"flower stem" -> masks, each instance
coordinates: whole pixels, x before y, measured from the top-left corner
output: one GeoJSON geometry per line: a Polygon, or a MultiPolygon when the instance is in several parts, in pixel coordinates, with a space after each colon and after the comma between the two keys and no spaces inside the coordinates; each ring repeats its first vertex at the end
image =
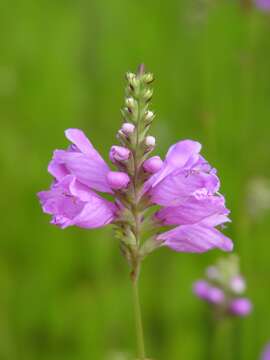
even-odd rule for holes
{"type": "Polygon", "coordinates": [[[141,360],[145,360],[145,355],[144,340],[143,329],[141,312],[139,296],[138,283],[139,273],[139,269],[140,265],[138,263],[135,268],[131,274],[132,286],[133,294],[134,312],[136,329],[137,345],[138,359],[141,360]]]}

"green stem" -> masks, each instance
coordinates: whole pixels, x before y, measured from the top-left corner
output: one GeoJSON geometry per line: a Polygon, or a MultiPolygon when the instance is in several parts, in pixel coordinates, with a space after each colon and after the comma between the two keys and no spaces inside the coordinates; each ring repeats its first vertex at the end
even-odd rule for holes
{"type": "Polygon", "coordinates": [[[144,340],[143,329],[141,312],[139,296],[138,284],[139,270],[139,265],[137,265],[131,275],[133,294],[134,311],[136,328],[137,346],[138,356],[139,360],[145,360],[145,353],[144,340]]]}

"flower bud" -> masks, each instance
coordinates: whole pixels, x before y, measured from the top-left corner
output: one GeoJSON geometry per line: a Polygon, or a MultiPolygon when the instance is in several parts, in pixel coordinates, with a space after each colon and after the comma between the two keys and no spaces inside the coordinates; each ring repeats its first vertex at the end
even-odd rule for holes
{"type": "Polygon", "coordinates": [[[154,113],[151,111],[147,111],[146,114],[145,119],[148,121],[152,120],[154,116],[154,113]]]}
{"type": "Polygon", "coordinates": [[[210,302],[214,304],[219,304],[223,303],[223,302],[225,298],[224,292],[220,289],[216,287],[210,287],[207,296],[207,300],[210,302]]]}
{"type": "Polygon", "coordinates": [[[125,189],[128,185],[130,181],[130,179],[128,175],[126,173],[122,172],[113,171],[109,171],[107,174],[107,180],[110,187],[114,190],[116,190],[125,189]]]}
{"type": "Polygon", "coordinates": [[[128,159],[130,155],[130,150],[126,148],[121,146],[116,146],[116,145],[111,147],[109,155],[111,161],[114,163],[118,161],[120,162],[128,160],[128,159]]]}
{"type": "Polygon", "coordinates": [[[146,172],[153,174],[160,170],[163,165],[163,162],[159,156],[154,156],[150,158],[143,163],[143,167],[146,172]]]}
{"type": "Polygon", "coordinates": [[[208,266],[206,270],[206,274],[208,278],[208,279],[213,280],[219,280],[220,278],[220,273],[217,267],[215,266],[209,266],[209,268],[208,266]]]}
{"type": "Polygon", "coordinates": [[[237,294],[240,294],[244,292],[246,288],[245,280],[240,276],[238,275],[233,277],[230,282],[230,286],[231,290],[237,294]]]}
{"type": "Polygon", "coordinates": [[[152,83],[154,79],[154,75],[151,73],[147,73],[143,75],[143,81],[147,84],[151,83],[151,81],[152,83]]]}
{"type": "Polygon", "coordinates": [[[193,285],[193,293],[198,297],[205,300],[207,299],[209,289],[209,285],[206,281],[202,280],[197,280],[193,285]]]}
{"type": "Polygon", "coordinates": [[[229,306],[230,311],[233,315],[240,316],[244,316],[248,315],[251,311],[252,309],[252,305],[249,299],[245,298],[240,298],[233,300],[230,304],[230,308],[229,306]]]}
{"type": "Polygon", "coordinates": [[[155,137],[151,136],[147,136],[145,140],[145,143],[147,147],[151,147],[152,148],[154,147],[156,142],[155,137]]]}
{"type": "Polygon", "coordinates": [[[135,126],[133,124],[129,123],[124,123],[122,126],[121,130],[125,135],[129,135],[133,133],[135,129],[135,126]]]}
{"type": "Polygon", "coordinates": [[[126,105],[128,108],[129,109],[133,109],[135,107],[136,101],[133,99],[135,98],[129,97],[126,99],[126,105]]]}
{"type": "Polygon", "coordinates": [[[127,73],[126,74],[126,78],[129,83],[136,78],[136,75],[133,73],[129,72],[127,73]]]}
{"type": "Polygon", "coordinates": [[[153,90],[151,89],[146,89],[143,94],[143,97],[146,102],[150,101],[153,95],[153,90]]]}

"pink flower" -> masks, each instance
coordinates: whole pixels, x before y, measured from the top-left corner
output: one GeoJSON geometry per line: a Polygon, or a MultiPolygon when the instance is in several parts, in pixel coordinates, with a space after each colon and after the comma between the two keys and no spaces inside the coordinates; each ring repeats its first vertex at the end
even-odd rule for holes
{"type": "Polygon", "coordinates": [[[263,352],[261,359],[262,360],[270,360],[270,343],[268,343],[264,349],[263,352]]]}
{"type": "Polygon", "coordinates": [[[149,196],[152,203],[157,204],[163,207],[156,213],[156,217],[162,225],[174,225],[174,228],[157,236],[157,240],[176,251],[189,252],[204,252],[216,247],[226,251],[231,251],[233,247],[232,241],[220,232],[216,227],[230,221],[228,217],[229,211],[225,206],[225,198],[218,193],[220,183],[215,170],[211,168],[204,158],[200,155],[201,145],[197,142],[186,140],[177,143],[170,148],[161,169],[149,178],[144,187],[145,196],[149,196]]]}
{"type": "Polygon", "coordinates": [[[270,11],[270,0],[255,0],[255,3],[258,8],[264,11],[270,11]]]}
{"type": "Polygon", "coordinates": [[[38,195],[43,207],[43,212],[53,215],[51,223],[63,228],[74,225],[84,228],[95,228],[103,226],[112,222],[115,216],[116,206],[98,195],[86,186],[77,181],[73,175],[67,175],[58,182],[55,182],[49,191],[41,191],[38,195]]]}
{"type": "Polygon", "coordinates": [[[237,298],[233,300],[232,301],[230,304],[230,312],[234,315],[240,316],[244,316],[248,315],[251,311],[252,309],[252,305],[249,299],[245,298],[237,298]]]}
{"type": "MultiPolygon", "coordinates": [[[[115,219],[117,211],[117,206],[95,193],[94,190],[102,192],[113,193],[114,188],[108,180],[109,168],[105,162],[81,130],[75,129],[68,129],[65,133],[67,138],[74,143],[66,150],[56,150],[48,168],[49,172],[54,176],[55,180],[49,191],[43,191],[38,194],[44,212],[52,215],[52,223],[62,228],[74,225],[83,228],[94,228],[104,226],[110,223],[115,219]]],[[[118,189],[127,186],[123,183],[118,185],[118,189]]],[[[125,173],[125,183],[128,177],[125,173]]]]}
{"type": "Polygon", "coordinates": [[[225,296],[223,291],[217,287],[211,285],[211,284],[204,280],[197,280],[193,285],[193,291],[196,296],[210,303],[215,304],[221,304],[224,302],[225,296]]]}

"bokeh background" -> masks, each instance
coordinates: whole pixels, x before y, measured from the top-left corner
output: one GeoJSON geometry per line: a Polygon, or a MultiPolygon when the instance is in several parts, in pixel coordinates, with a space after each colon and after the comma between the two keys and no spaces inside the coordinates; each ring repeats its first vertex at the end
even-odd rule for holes
{"type": "MultiPolygon", "coordinates": [[[[264,344],[270,340],[270,225],[269,221],[270,137],[270,15],[245,0],[169,0],[165,1],[147,0],[132,1],[112,0],[54,0],[1,1],[0,24],[0,128],[1,172],[0,309],[0,360],[98,360],[125,359],[119,353],[133,354],[135,344],[130,284],[127,265],[120,255],[117,241],[113,239],[111,228],[89,231],[72,228],[63,231],[49,224],[49,218],[41,212],[35,192],[49,187],[51,179],[46,171],[53,149],[67,147],[63,132],[68,127],[81,127],[105,158],[120,126],[120,108],[123,104],[124,72],[135,69],[142,61],[156,76],[153,104],[157,117],[151,133],[157,137],[157,153],[164,155],[170,144],[186,137],[203,142],[203,153],[218,170],[233,222],[225,232],[234,239],[236,252],[241,255],[241,266],[248,282],[248,293],[254,304],[254,311],[248,318],[234,321],[222,339],[224,359],[257,360],[264,344]]],[[[213,337],[208,325],[206,305],[192,296],[191,283],[203,275],[204,268],[223,254],[217,251],[201,255],[178,254],[163,248],[148,258],[144,265],[141,286],[147,353],[157,360],[208,359],[213,337]]]]}

